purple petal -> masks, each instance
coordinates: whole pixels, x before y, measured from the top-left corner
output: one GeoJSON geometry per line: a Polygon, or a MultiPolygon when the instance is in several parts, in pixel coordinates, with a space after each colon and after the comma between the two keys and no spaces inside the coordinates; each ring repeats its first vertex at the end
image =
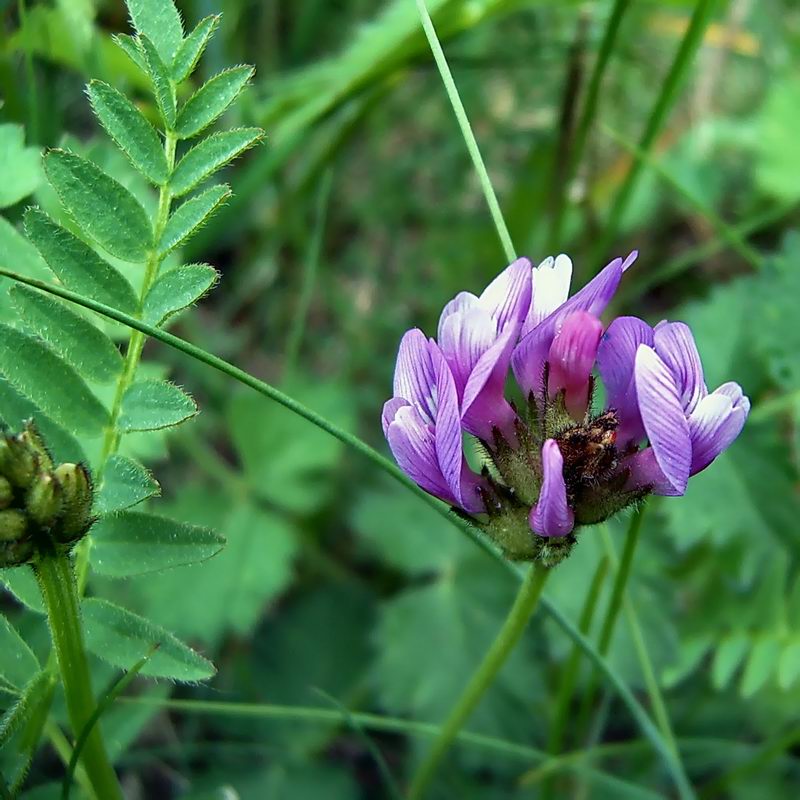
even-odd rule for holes
{"type": "Polygon", "coordinates": [[[677,385],[669,369],[652,348],[646,345],[640,345],[636,353],[635,366],[635,382],[639,408],[646,433],[658,464],[671,485],[678,494],[684,494],[690,472],[692,450],[688,424],[684,414],[677,385]]]}
{"type": "Polygon", "coordinates": [[[411,405],[408,401],[400,397],[396,397],[389,400],[384,404],[382,414],[382,424],[384,436],[388,436],[388,431],[389,425],[393,422],[397,412],[401,407],[411,405]]]}
{"type": "Polygon", "coordinates": [[[566,317],[560,330],[554,338],[548,355],[549,373],[548,389],[552,398],[561,390],[565,390],[565,402],[567,410],[573,418],[582,419],[588,406],[589,396],[589,382],[602,332],[602,324],[598,318],[586,312],[578,311],[566,317]]]}
{"type": "Polygon", "coordinates": [[[419,329],[411,329],[403,336],[399,348],[395,370],[394,383],[394,395],[405,399],[418,408],[432,423],[435,416],[435,404],[432,391],[436,380],[430,349],[431,343],[419,329]]]}
{"type": "Polygon", "coordinates": [[[586,311],[600,317],[613,297],[619,285],[623,272],[623,261],[620,257],[611,262],[597,275],[561,307],[559,314],[563,316],[569,313],[579,310],[586,311]]]}
{"type": "Polygon", "coordinates": [[[536,534],[547,537],[558,537],[568,535],[574,527],[574,514],[568,504],[563,472],[563,458],[555,440],[549,438],[544,444],[542,450],[543,481],[538,501],[531,510],[529,520],[531,527],[536,534]]]}
{"type": "Polygon", "coordinates": [[[618,317],[611,323],[603,336],[598,349],[597,360],[598,368],[606,390],[608,408],[616,410],[620,423],[617,436],[622,447],[632,441],[638,441],[644,438],[644,429],[639,411],[634,380],[634,367],[636,352],[640,344],[653,345],[653,329],[643,321],[635,317],[618,317]]]}
{"type": "Polygon", "coordinates": [[[467,382],[476,365],[484,354],[490,349],[497,339],[497,330],[496,323],[484,309],[477,305],[451,314],[441,323],[439,346],[452,371],[459,396],[463,394],[467,382]]]}
{"type": "Polygon", "coordinates": [[[493,428],[498,428],[510,443],[515,440],[514,425],[516,415],[504,396],[505,384],[512,352],[516,339],[517,332],[513,327],[509,327],[496,342],[480,359],[471,373],[463,394],[461,415],[462,425],[470,433],[488,442],[493,441],[493,428]]]}
{"type": "Polygon", "coordinates": [[[656,326],[654,335],[655,349],[659,356],[672,372],[679,390],[684,410],[687,416],[691,414],[699,402],[708,392],[704,381],[702,365],[695,341],[690,329],[685,323],[663,321],[656,326]]]}
{"type": "Polygon", "coordinates": [[[637,259],[639,254],[638,250],[632,250],[625,259],[622,264],[622,269],[623,273],[629,269],[637,259]]]}
{"type": "Polygon", "coordinates": [[[652,447],[647,447],[625,459],[620,466],[630,470],[630,477],[626,486],[626,490],[634,490],[649,486],[654,494],[664,496],[680,496],[683,492],[677,491],[670,481],[666,478],[657,461],[652,447]]]}
{"type": "Polygon", "coordinates": [[[526,334],[564,303],[567,299],[571,282],[573,267],[571,259],[566,254],[560,254],[555,258],[549,257],[540,263],[532,272],[532,294],[530,308],[523,329],[523,334],[526,334]]]}
{"type": "Polygon", "coordinates": [[[750,409],[750,402],[738,384],[731,382],[725,384],[699,401],[689,419],[689,430],[692,443],[692,456],[691,473],[694,474],[704,469],[737,438],[743,427],[750,409]]]}
{"type": "Polygon", "coordinates": [[[477,306],[479,301],[478,297],[470,292],[462,291],[455,298],[447,303],[441,313],[439,320],[437,337],[440,341],[442,337],[442,331],[444,323],[450,316],[454,314],[467,312],[468,310],[477,306]]]}
{"type": "Polygon", "coordinates": [[[511,362],[515,377],[526,399],[531,392],[538,396],[544,389],[543,384],[544,368],[554,336],[554,327],[546,322],[539,325],[527,334],[514,349],[511,362]]]}
{"type": "Polygon", "coordinates": [[[479,303],[495,321],[498,334],[503,332],[507,325],[516,325],[518,331],[530,306],[531,300],[532,266],[528,258],[519,258],[499,274],[486,288],[479,299],[479,303]]]}
{"type": "Polygon", "coordinates": [[[415,407],[408,405],[398,409],[387,431],[387,439],[391,450],[400,468],[421,487],[430,493],[452,504],[457,504],[457,499],[450,489],[439,467],[435,443],[435,433],[432,425],[427,422],[415,407]]]}

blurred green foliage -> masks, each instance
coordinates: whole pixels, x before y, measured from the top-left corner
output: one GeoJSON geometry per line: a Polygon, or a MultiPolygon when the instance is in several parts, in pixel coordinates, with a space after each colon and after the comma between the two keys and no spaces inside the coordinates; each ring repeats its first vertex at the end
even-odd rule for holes
{"type": "MultiPolygon", "coordinates": [[[[579,283],[632,246],[641,250],[615,312],[689,321],[698,340],[709,386],[736,379],[754,402],[751,420],[741,439],[691,484],[686,496],[652,504],[629,587],[690,776],[710,798],[794,798],[800,774],[800,500],[798,493],[800,430],[800,212],[800,9],[790,0],[722,1],[652,155],[673,183],[646,168],[605,262],[589,260],[633,156],[603,131],[603,123],[636,141],[694,4],[632,2],[611,59],[583,161],[569,187],[556,180],[570,69],[584,87],[612,2],[556,3],[539,0],[429,0],[429,6],[519,252],[537,260],[547,255],[554,193],[567,193],[562,250],[574,256],[579,283]],[[765,262],[758,270],[728,246],[713,219],[741,231],[765,262]]],[[[207,300],[166,322],[179,334],[265,378],[371,443],[380,445],[379,407],[389,393],[397,341],[408,326],[433,331],[440,307],[459,289],[478,290],[504,266],[503,257],[411,0],[268,1],[178,0],[187,31],[209,14],[223,13],[194,85],[231,64],[255,63],[254,88],[226,115],[225,125],[264,126],[267,140],[226,170],[235,196],[168,265],[206,261],[220,272],[220,286],[207,300]],[[313,258],[313,236],[323,241],[297,362],[286,364],[287,344],[313,258]],[[318,214],[320,185],[333,175],[326,215],[318,214]]],[[[349,708],[440,722],[495,633],[514,595],[507,576],[442,519],[308,423],[164,348],[150,344],[146,376],[188,387],[203,411],[194,426],[161,434],[125,436],[122,452],[156,468],[164,497],[147,510],[224,533],[228,547],[208,562],[117,582],[95,575],[91,588],[181,637],[214,662],[219,673],[208,683],[177,687],[138,680],[137,693],[182,699],[329,706],[313,689],[322,689],[349,708]]],[[[111,36],[130,31],[120,0],[0,2],[0,264],[38,278],[47,274],[41,257],[21,235],[23,212],[31,203],[58,214],[37,157],[43,148],[67,145],[101,165],[151,210],[154,199],[140,177],[99,132],[82,91],[89,78],[99,78],[133,97],[148,120],[157,116],[144,84],[111,36]]],[[[364,800],[389,796],[367,747],[350,726],[202,714],[118,703],[105,720],[106,733],[127,785],[144,797],[364,800]]],[[[569,643],[558,628],[538,617],[467,727],[521,745],[543,748],[569,643]]],[[[605,798],[668,796],[668,781],[620,702],[609,694],[598,706],[594,736],[601,744],[628,742],[632,747],[608,758],[585,759],[557,780],[558,796],[605,798]]],[[[535,798],[539,789],[516,780],[535,764],[528,757],[461,744],[443,769],[432,798],[535,798]]],[[[589,532],[551,581],[547,594],[576,624],[603,547],[589,532]]],[[[26,659],[47,656],[47,631],[24,579],[4,574],[12,591],[0,603],[24,638],[26,659]]],[[[375,732],[374,741],[401,782],[416,761],[422,738],[375,732]]],[[[645,684],[628,626],[622,618],[608,658],[637,691],[645,684]]],[[[54,751],[48,747],[35,760],[25,798],[58,797],[54,751]]],[[[40,410],[0,378],[0,417],[11,426],[40,410]]],[[[61,458],[81,448],[58,421],[41,425],[61,458]]],[[[0,686],[0,706],[12,706],[13,690],[15,663],[0,686]]],[[[6,323],[15,297],[1,281],[0,314],[6,323]]],[[[589,634],[596,636],[608,596],[605,586],[589,634]]],[[[98,659],[96,685],[106,685],[114,673],[98,659]]],[[[168,27],[152,31],[155,45],[169,46],[168,27]]],[[[6,636],[15,635],[0,616],[0,665],[6,636]]],[[[114,649],[100,630],[93,651],[114,649]]],[[[587,745],[567,728],[568,749],[587,745]]],[[[619,543],[624,520],[609,527],[619,543]]]]}

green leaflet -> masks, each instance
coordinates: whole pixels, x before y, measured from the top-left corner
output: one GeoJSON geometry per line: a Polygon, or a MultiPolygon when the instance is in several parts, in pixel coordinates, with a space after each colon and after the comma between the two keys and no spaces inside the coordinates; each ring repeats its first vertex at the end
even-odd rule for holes
{"type": "Polygon", "coordinates": [[[113,42],[119,47],[142,72],[147,72],[147,65],[141,50],[135,37],[125,34],[116,34],[112,36],[113,42]]]}
{"type": "Polygon", "coordinates": [[[213,267],[203,264],[191,264],[177,267],[161,275],[152,286],[143,302],[143,319],[150,324],[159,325],[178,312],[198,301],[213,287],[219,278],[219,274],[213,267]]]}
{"type": "Polygon", "coordinates": [[[122,432],[156,430],[177,425],[196,414],[198,410],[195,401],[180,388],[168,382],[155,380],[143,380],[135,383],[129,388],[123,397],[118,427],[122,432]]]}
{"type": "Polygon", "coordinates": [[[230,188],[226,185],[222,184],[213,186],[184,202],[172,215],[166,225],[159,244],[159,251],[161,255],[165,255],[192,235],[231,194],[230,188]]]}
{"type": "Polygon", "coordinates": [[[139,40],[141,49],[152,83],[158,107],[168,128],[172,128],[176,120],[176,99],[175,88],[166,66],[154,44],[146,35],[140,35],[139,40]]]}
{"type": "Polygon", "coordinates": [[[57,224],[38,208],[31,208],[26,211],[24,218],[25,231],[57,278],[69,289],[128,313],[135,313],[138,307],[138,301],[132,287],[124,277],[85,243],[57,224]]]}
{"type": "Polygon", "coordinates": [[[31,569],[9,568],[0,571],[0,582],[18,601],[29,609],[37,613],[44,614],[45,612],[38,584],[31,569]]]}
{"type": "Polygon", "coordinates": [[[188,34],[176,53],[172,65],[172,79],[179,84],[190,76],[200,58],[208,42],[218,27],[221,15],[212,15],[201,20],[190,34],[188,34]]]}
{"type": "Polygon", "coordinates": [[[125,511],[102,518],[92,529],[93,543],[91,554],[92,564],[98,573],[112,577],[122,577],[145,574],[204,561],[219,553],[225,543],[225,538],[211,529],[176,521],[168,518],[140,512],[125,511]]]}
{"type": "Polygon", "coordinates": [[[23,126],[14,124],[1,124],[0,129],[0,174],[2,178],[0,185],[0,208],[11,206],[30,194],[38,187],[42,180],[40,153],[37,147],[25,147],[23,126]]]}
{"type": "Polygon", "coordinates": [[[91,81],[86,89],[96,115],[107,132],[129,159],[135,168],[156,185],[164,184],[169,176],[169,169],[163,147],[156,131],[142,113],[121,93],[107,84],[100,81],[91,81]]]}
{"type": "Polygon", "coordinates": [[[179,681],[197,681],[212,677],[215,673],[214,665],[164,629],[145,619],[109,602],[95,598],[84,600],[82,606],[87,648],[98,657],[118,667],[128,670],[139,661],[149,655],[154,645],[158,646],[143,668],[140,674],[173,679],[179,681]]]}
{"type": "Polygon", "coordinates": [[[49,281],[50,275],[46,264],[35,247],[9,222],[4,217],[0,217],[0,263],[10,266],[15,265],[14,269],[28,276],[49,281]]]}
{"type": "Polygon", "coordinates": [[[13,627],[6,617],[0,614],[0,677],[19,690],[26,686],[39,671],[40,666],[36,657],[22,638],[13,627]]]}
{"type": "Polygon", "coordinates": [[[176,132],[180,138],[186,139],[195,136],[218,118],[236,98],[251,78],[254,71],[251,66],[239,66],[220,72],[204,84],[189,99],[180,111],[176,124],[176,132]]]}
{"type": "Polygon", "coordinates": [[[180,16],[172,0],[126,0],[132,21],[138,33],[148,37],[152,42],[162,59],[167,63],[171,62],[183,39],[183,29],[180,16]]]}
{"type": "Polygon", "coordinates": [[[80,228],[110,254],[125,261],[137,262],[145,260],[152,245],[152,228],[146,212],[129,191],[91,162],[72,153],[56,149],[48,152],[44,158],[45,171],[50,182],[66,210],[80,228]],[[115,213],[109,214],[111,208],[115,213]]]}
{"type": "Polygon", "coordinates": [[[108,420],[108,412],[88,388],[72,367],[68,365],[45,345],[35,338],[0,322],[0,370],[12,384],[50,416],[69,430],[91,436],[100,434],[108,420]]]}
{"type": "Polygon", "coordinates": [[[170,188],[174,196],[178,197],[190,191],[220,168],[260,141],[264,132],[258,128],[241,128],[216,133],[206,138],[190,150],[186,154],[177,165],[170,179],[170,188]]]}
{"type": "Polygon", "coordinates": [[[114,343],[101,331],[60,301],[29,288],[17,285],[10,290],[12,300],[26,326],[47,342],[51,348],[86,379],[103,383],[112,381],[122,370],[123,359],[114,343]]]}
{"type": "Polygon", "coordinates": [[[111,454],[103,471],[103,479],[95,498],[95,512],[100,515],[118,512],[131,507],[152,496],[160,494],[160,486],[150,472],[140,463],[126,456],[111,454]]]}

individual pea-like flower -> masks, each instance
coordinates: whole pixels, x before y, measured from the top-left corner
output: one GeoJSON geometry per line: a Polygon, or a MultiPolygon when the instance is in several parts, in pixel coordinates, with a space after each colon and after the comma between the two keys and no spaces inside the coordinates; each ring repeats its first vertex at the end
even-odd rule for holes
{"type": "Polygon", "coordinates": [[[466,514],[514,560],[537,560],[550,567],[567,557],[576,540],[575,530],[604,520],[650,494],[683,494],[690,476],[707,467],[741,432],[750,406],[739,385],[728,382],[709,394],[693,336],[686,324],[663,322],[653,328],[636,317],[620,317],[605,328],[601,319],[624,274],[638,256],[635,251],[626,258],[616,258],[580,291],[568,297],[573,264],[565,254],[545,260],[532,270],[529,261],[520,258],[500,274],[479,297],[463,292],[446,306],[439,323],[438,343],[418,330],[408,331],[401,343],[395,376],[394,397],[384,406],[384,432],[400,467],[422,487],[466,514]],[[463,432],[478,438],[486,461],[479,475],[468,467],[463,451],[463,432]],[[605,386],[606,408],[593,409],[597,371],[605,386]],[[508,400],[505,391],[510,368],[522,393],[522,400],[508,400]]]}

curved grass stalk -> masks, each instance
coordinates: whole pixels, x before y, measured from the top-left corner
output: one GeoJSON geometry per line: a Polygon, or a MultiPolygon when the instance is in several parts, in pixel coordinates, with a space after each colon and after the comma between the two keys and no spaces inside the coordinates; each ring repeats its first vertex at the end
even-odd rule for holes
{"type": "MultiPolygon", "coordinates": [[[[504,559],[501,554],[468,523],[452,514],[445,504],[428,494],[407,477],[394,463],[364,442],[269,384],[224,360],[181,338],[118,310],[70,291],[60,286],[24,276],[0,267],[0,275],[68,301],[139,331],[199,361],[280,404],[333,436],[369,460],[412,492],[457,527],[485,552],[518,579],[522,580],[522,573],[518,567],[504,559]]],[[[607,679],[633,716],[643,733],[663,760],[683,798],[694,797],[682,765],[629,688],[592,644],[547,597],[540,598],[542,608],[581,650],[607,679]]]]}

